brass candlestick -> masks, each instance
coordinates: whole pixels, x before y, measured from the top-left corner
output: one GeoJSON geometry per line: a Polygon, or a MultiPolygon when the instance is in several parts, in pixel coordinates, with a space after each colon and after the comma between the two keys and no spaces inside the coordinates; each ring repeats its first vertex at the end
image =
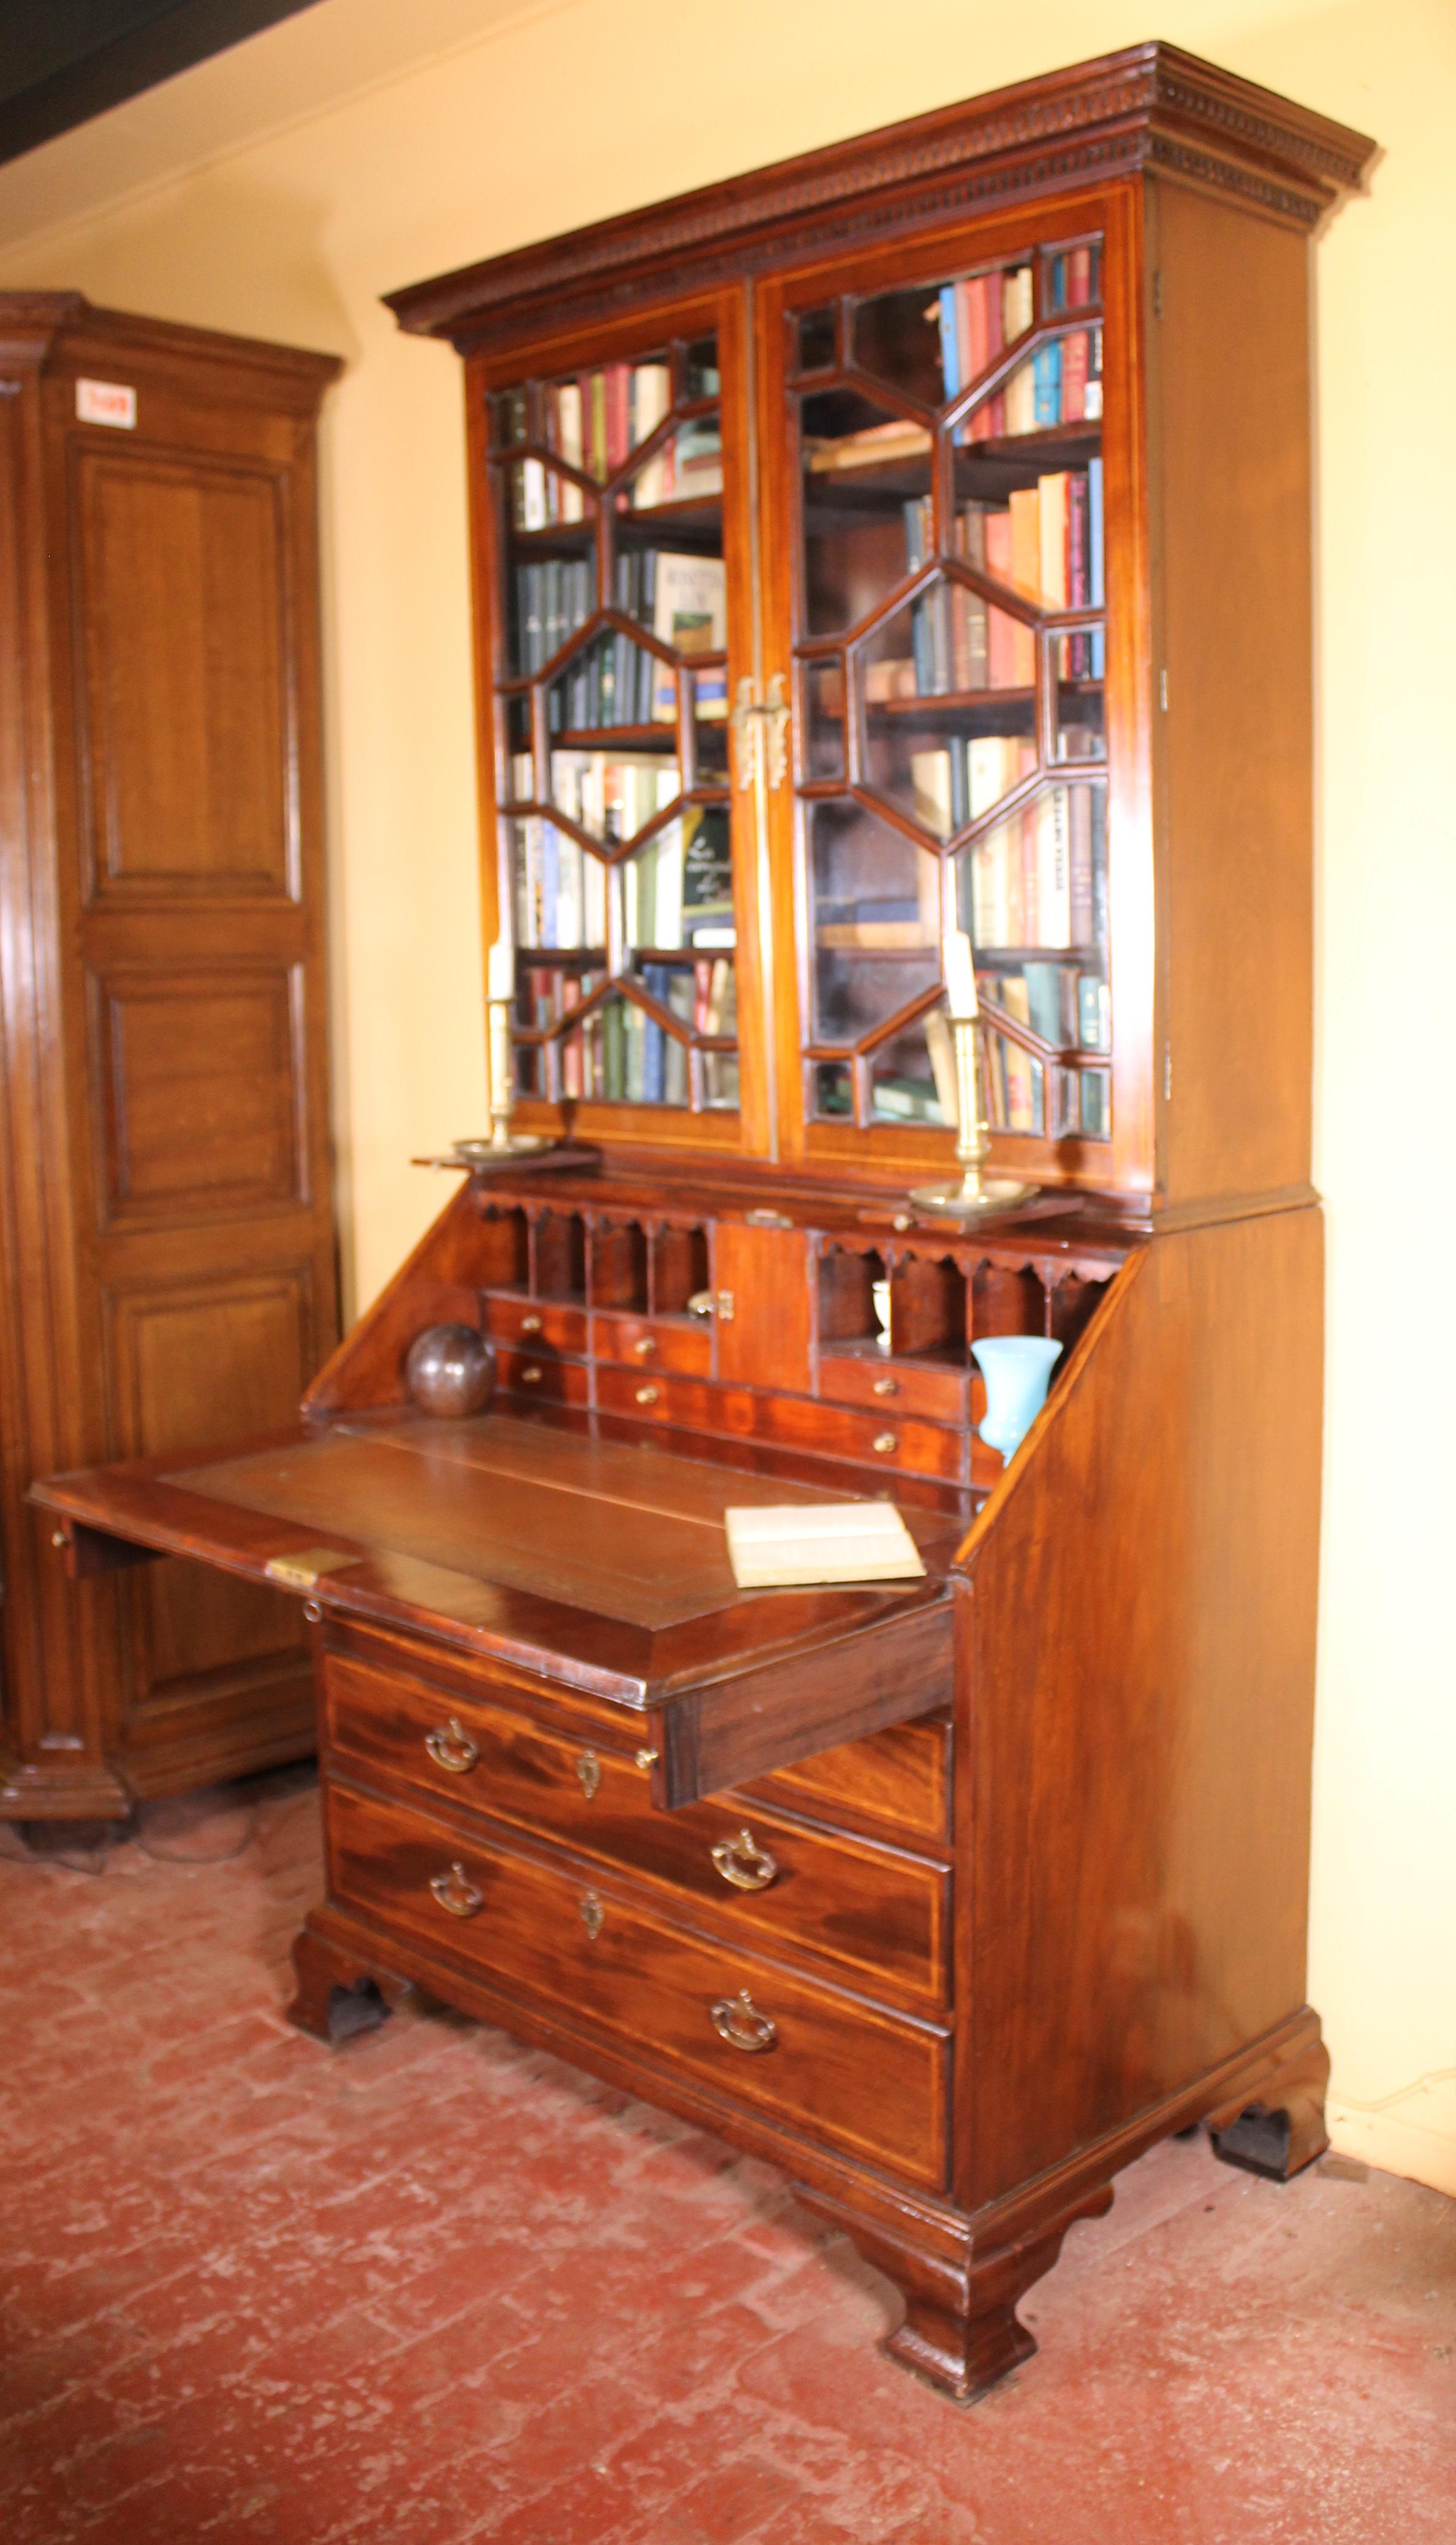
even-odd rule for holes
{"type": "Polygon", "coordinates": [[[1005,1212],[1023,1202],[1039,1190],[1033,1185],[1007,1180],[987,1180],[982,1172],[990,1153],[989,1126],[982,1098],[977,1013],[949,1017],[954,1048],[957,1111],[956,1157],[962,1171],[959,1183],[913,1189],[909,1197],[916,1208],[933,1214],[969,1219],[1005,1212]]]}
{"type": "Polygon", "coordinates": [[[491,1136],[486,1153],[490,1159],[535,1156],[554,1144],[546,1137],[513,1132],[511,1125],[513,1103],[510,1022],[513,1000],[491,992],[488,1001],[491,1136]]]}

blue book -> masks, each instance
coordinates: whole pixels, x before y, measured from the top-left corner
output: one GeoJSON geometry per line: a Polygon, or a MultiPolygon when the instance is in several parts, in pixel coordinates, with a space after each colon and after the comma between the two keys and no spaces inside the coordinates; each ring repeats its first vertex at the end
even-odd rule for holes
{"type": "MultiPolygon", "coordinates": [[[[1089,504],[1089,602],[1092,608],[1105,609],[1103,511],[1103,463],[1099,455],[1088,461],[1089,504]]],[[[1103,680],[1105,672],[1105,633],[1099,628],[1091,634],[1092,678],[1103,680]]]]}
{"type": "MultiPolygon", "coordinates": [[[[666,1032],[654,1019],[642,1016],[642,1081],[641,1102],[657,1104],[664,1102],[666,1090],[666,1032]]],[[[668,1007],[672,973],[669,967],[653,964],[643,965],[642,978],[643,988],[663,1007],[668,1007]]]]}
{"type": "Polygon", "coordinates": [[[953,284],[940,287],[938,296],[940,345],[945,398],[947,402],[955,396],[964,384],[962,376],[955,287],[953,284]]]}
{"type": "Polygon", "coordinates": [[[1035,428],[1045,428],[1057,425],[1062,421],[1062,348],[1059,342],[1042,346],[1033,357],[1033,415],[1035,428]]]}

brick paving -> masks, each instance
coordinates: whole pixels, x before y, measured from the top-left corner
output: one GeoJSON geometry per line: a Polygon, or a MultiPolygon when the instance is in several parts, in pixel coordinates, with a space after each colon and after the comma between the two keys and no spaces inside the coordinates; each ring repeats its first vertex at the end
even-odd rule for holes
{"type": "Polygon", "coordinates": [[[0,2540],[11,2545],[1456,2545],[1456,2202],[1394,2177],[1316,2170],[1284,2188],[1218,2167],[1202,2139],[1163,2146],[1123,2176],[1109,2217],[1079,2227],[1025,2308],[1042,2352],[974,2409],[957,2409],[882,2358],[874,2345],[899,2312],[888,2284],[801,2213],[775,2173],[489,2029],[419,2008],[331,2054],[285,2025],[288,1940],[319,1883],[316,1796],[304,1770],[144,1810],[132,1835],[107,1847],[80,1834],[40,1856],[0,1831],[0,2540]]]}

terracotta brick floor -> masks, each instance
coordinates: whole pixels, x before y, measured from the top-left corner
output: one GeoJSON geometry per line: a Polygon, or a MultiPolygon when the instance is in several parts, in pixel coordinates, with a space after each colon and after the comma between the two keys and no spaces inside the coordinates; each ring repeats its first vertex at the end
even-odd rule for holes
{"type": "Polygon", "coordinates": [[[287,1940],[319,1880],[315,1795],[293,1771],[181,1805],[152,1805],[124,1845],[40,1861],[0,1832],[0,2537],[5,2545],[1456,2545],[1456,2203],[1398,2179],[1315,2170],[1287,2189],[1219,2167],[1202,2140],[1162,2147],[1123,2176],[1109,2217],[1078,2228],[1027,2307],[1042,2352],[971,2411],[948,2405],[877,2353],[898,2303],[885,2283],[801,2215],[773,2173],[484,2028],[418,2011],[331,2055],[283,2023],[287,1940]]]}

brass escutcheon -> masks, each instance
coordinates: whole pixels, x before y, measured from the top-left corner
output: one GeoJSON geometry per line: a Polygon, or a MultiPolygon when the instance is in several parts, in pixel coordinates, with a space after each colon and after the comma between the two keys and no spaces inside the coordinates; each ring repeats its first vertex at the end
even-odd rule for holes
{"type": "Polygon", "coordinates": [[[455,1860],[447,1870],[431,1877],[429,1888],[440,1906],[458,1919],[467,1919],[474,1916],[483,1905],[483,1895],[470,1881],[461,1863],[455,1860]]]}
{"type": "Polygon", "coordinates": [[[747,1990],[741,1990],[734,1999],[717,2001],[709,2010],[711,2022],[721,2038],[736,2049],[748,2053],[766,2052],[773,2047],[777,2038],[776,2027],[771,2018],[755,2008],[747,1990]]]}
{"type": "Polygon", "coordinates": [[[590,1801],[595,1797],[601,1782],[601,1765],[596,1755],[588,1749],[576,1763],[576,1775],[586,1798],[590,1801]]]}
{"type": "Polygon", "coordinates": [[[777,1876],[778,1865],[770,1853],[758,1846],[749,1830],[744,1827],[735,1838],[714,1843],[710,1850],[713,1863],[721,1877],[731,1886],[742,1891],[760,1891],[769,1886],[777,1876]]]}
{"type": "Polygon", "coordinates": [[[596,1941],[604,1924],[606,1913],[603,1903],[598,1896],[592,1893],[586,1893],[579,1904],[579,1912],[590,1940],[596,1941]]]}
{"type": "Polygon", "coordinates": [[[425,1748],[436,1765],[448,1773],[462,1775],[470,1772],[478,1763],[479,1753],[477,1746],[455,1718],[451,1717],[444,1729],[434,1729],[425,1735],[425,1748]]]}

